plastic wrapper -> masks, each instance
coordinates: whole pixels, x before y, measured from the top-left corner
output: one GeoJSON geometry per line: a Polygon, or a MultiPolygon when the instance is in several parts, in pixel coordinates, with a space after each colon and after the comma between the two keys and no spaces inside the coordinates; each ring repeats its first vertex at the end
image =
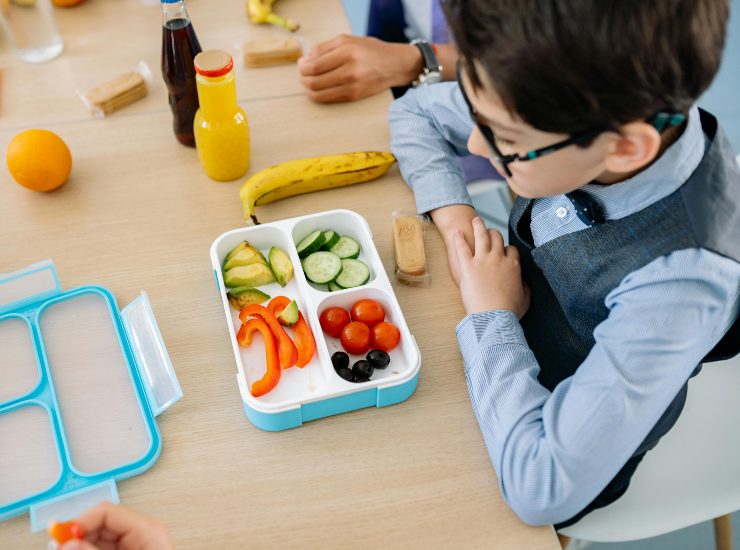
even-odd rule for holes
{"type": "Polygon", "coordinates": [[[148,93],[147,84],[152,82],[152,73],[145,61],[140,61],[135,70],[129,71],[98,85],[91,87],[84,91],[78,91],[78,95],[83,103],[94,116],[101,118],[106,116],[145,97],[148,93]]]}
{"type": "Polygon", "coordinates": [[[295,36],[279,37],[246,41],[241,47],[243,55],[244,66],[250,68],[258,68],[289,63],[295,63],[308,49],[307,43],[295,36]]]}
{"type": "Polygon", "coordinates": [[[428,270],[426,249],[424,239],[424,229],[427,222],[422,216],[402,211],[394,211],[392,215],[393,219],[393,245],[395,264],[395,277],[398,282],[410,286],[429,287],[431,283],[431,275],[428,270]]]}

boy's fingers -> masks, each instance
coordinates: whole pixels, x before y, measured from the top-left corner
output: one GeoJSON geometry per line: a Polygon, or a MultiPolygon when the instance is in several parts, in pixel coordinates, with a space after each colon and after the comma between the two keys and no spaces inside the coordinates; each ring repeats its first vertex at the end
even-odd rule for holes
{"type": "Polygon", "coordinates": [[[457,231],[453,237],[453,243],[456,253],[459,262],[465,261],[469,261],[472,257],[472,253],[470,247],[467,242],[464,236],[462,231],[457,231]]]}
{"type": "Polygon", "coordinates": [[[476,257],[490,252],[491,248],[491,240],[488,232],[481,218],[477,217],[472,220],[474,237],[474,249],[476,257]]]}
{"type": "Polygon", "coordinates": [[[505,254],[507,257],[515,259],[515,260],[519,260],[520,256],[519,251],[515,246],[510,245],[505,247],[505,254]]]}
{"type": "Polygon", "coordinates": [[[505,254],[505,247],[503,237],[499,231],[495,229],[492,229],[488,231],[490,237],[491,245],[491,250],[500,254],[505,254]]]}

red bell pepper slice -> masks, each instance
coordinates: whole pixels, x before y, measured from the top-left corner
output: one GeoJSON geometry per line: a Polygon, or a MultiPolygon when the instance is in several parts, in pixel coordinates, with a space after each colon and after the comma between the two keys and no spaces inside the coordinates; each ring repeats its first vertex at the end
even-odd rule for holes
{"type": "Polygon", "coordinates": [[[252,318],[243,323],[237,335],[237,339],[240,345],[246,347],[250,345],[252,340],[252,335],[254,331],[259,331],[263,337],[266,351],[266,373],[261,379],[253,383],[250,392],[255,397],[259,397],[269,392],[278,384],[282,370],[280,366],[276,339],[272,331],[265,321],[259,318],[252,318]]]}
{"type": "Polygon", "coordinates": [[[278,352],[281,368],[286,369],[295,365],[298,358],[298,352],[296,346],[270,310],[261,305],[253,304],[247,306],[242,309],[239,316],[242,322],[246,322],[249,317],[253,316],[261,318],[269,326],[277,340],[278,352]]]}
{"type": "MultiPolygon", "coordinates": [[[[300,369],[308,364],[314,356],[316,349],[316,343],[310,327],[300,312],[299,313],[298,321],[292,327],[296,336],[296,344],[298,351],[298,358],[296,364],[300,369]]],[[[292,301],[284,296],[277,296],[270,301],[267,307],[273,314],[277,318],[283,310],[292,301]]]]}

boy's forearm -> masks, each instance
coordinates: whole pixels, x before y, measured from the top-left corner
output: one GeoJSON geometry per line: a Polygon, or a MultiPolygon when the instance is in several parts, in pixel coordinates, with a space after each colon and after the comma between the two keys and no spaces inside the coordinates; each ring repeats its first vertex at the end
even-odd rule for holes
{"type": "Polygon", "coordinates": [[[465,236],[467,241],[472,245],[472,221],[476,216],[476,212],[471,206],[463,204],[455,204],[436,209],[430,212],[430,215],[445,243],[448,248],[451,246],[451,241],[454,234],[457,230],[463,230],[465,236]]]}
{"type": "Polygon", "coordinates": [[[456,204],[471,204],[465,183],[464,175],[456,157],[464,153],[472,125],[457,86],[452,83],[442,83],[410,90],[392,104],[389,111],[389,125],[391,133],[391,150],[396,157],[404,179],[414,192],[418,213],[427,213],[439,208],[456,204]]]}

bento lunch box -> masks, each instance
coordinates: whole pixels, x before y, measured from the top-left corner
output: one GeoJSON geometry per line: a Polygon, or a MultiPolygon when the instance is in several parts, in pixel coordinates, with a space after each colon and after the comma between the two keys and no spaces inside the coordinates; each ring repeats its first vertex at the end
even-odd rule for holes
{"type": "Polygon", "coordinates": [[[103,500],[118,503],[117,481],[145,472],[156,462],[163,446],[155,418],[183,395],[145,292],[121,311],[111,291],[94,284],[62,291],[53,262],[48,260],[8,274],[0,274],[0,521],[29,510],[32,531],[45,530],[51,521],[66,521],[103,500]]]}
{"type": "MultiPolygon", "coordinates": [[[[300,426],[308,421],[366,407],[383,407],[401,402],[409,398],[417,386],[421,362],[420,350],[409,330],[373,241],[369,224],[358,214],[349,210],[332,210],[229,231],[218,237],[211,246],[211,259],[217,286],[224,310],[237,367],[237,381],[246,415],[255,426],[268,431],[278,431],[300,426]],[[276,282],[257,287],[272,297],[285,296],[294,299],[313,332],[317,349],[311,361],[303,368],[293,367],[282,370],[279,384],[268,393],[259,397],[253,397],[248,389],[265,374],[265,348],[261,338],[257,338],[246,348],[239,345],[235,337],[241,325],[238,311],[230,306],[221,267],[227,254],[242,241],[247,241],[266,256],[271,247],[276,246],[287,252],[293,265],[294,276],[283,288],[276,282]],[[339,340],[324,334],[319,322],[319,313],[328,307],[339,306],[348,311],[355,302],[366,297],[378,301],[386,311],[385,320],[394,324],[402,334],[399,345],[389,352],[391,362],[385,370],[376,370],[369,381],[360,383],[346,381],[335,372],[331,362],[331,355],[337,351],[344,351],[339,340]],[[330,291],[327,286],[310,282],[304,274],[295,245],[314,230],[328,230],[354,238],[361,246],[359,259],[370,268],[370,277],[367,283],[359,287],[330,291]]],[[[364,357],[350,355],[350,364],[364,357]]]]}

